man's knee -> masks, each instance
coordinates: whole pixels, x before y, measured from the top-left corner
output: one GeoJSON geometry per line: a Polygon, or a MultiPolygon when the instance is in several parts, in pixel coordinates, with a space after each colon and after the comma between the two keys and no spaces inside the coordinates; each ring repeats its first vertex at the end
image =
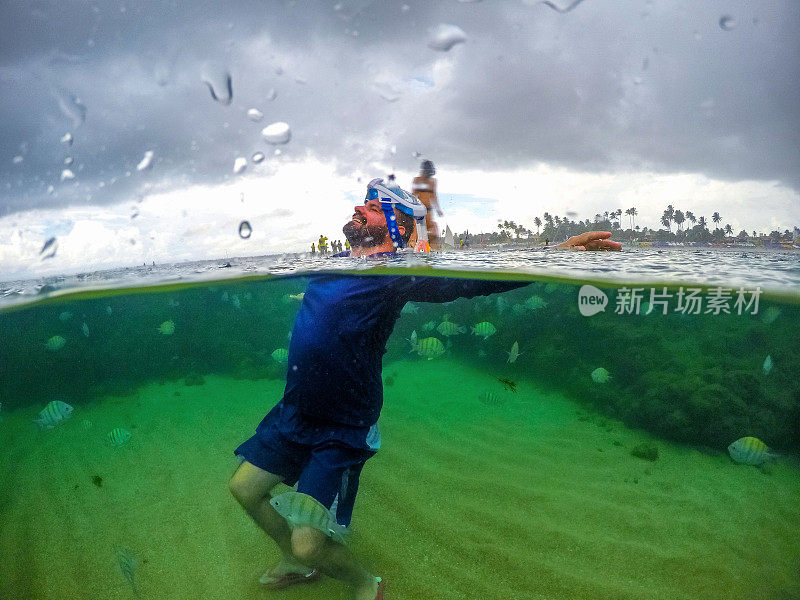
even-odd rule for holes
{"type": "Polygon", "coordinates": [[[291,542],[293,555],[305,564],[313,564],[322,552],[327,540],[325,534],[318,530],[311,527],[299,527],[292,530],[291,542]]]}
{"type": "Polygon", "coordinates": [[[229,490],[236,499],[243,507],[247,508],[258,503],[268,496],[271,489],[279,482],[281,478],[277,476],[266,472],[245,461],[234,474],[229,481],[229,490]]]}

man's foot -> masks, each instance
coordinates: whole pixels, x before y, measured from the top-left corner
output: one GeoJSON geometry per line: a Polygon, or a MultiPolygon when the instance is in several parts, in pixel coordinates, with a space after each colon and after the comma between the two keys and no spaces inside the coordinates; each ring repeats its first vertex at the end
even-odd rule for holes
{"type": "Polygon", "coordinates": [[[355,600],[384,600],[383,592],[385,583],[378,577],[368,585],[356,589],[355,594],[355,600]]]}
{"type": "Polygon", "coordinates": [[[321,578],[321,574],[318,570],[309,568],[298,563],[294,563],[287,561],[282,561],[279,565],[264,573],[258,581],[263,584],[270,590],[281,590],[300,583],[310,583],[316,581],[321,578]]]}

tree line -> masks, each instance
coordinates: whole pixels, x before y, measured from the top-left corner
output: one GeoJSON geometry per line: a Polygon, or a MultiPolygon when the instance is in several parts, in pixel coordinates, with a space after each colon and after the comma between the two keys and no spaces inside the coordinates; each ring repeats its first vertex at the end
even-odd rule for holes
{"type": "Polygon", "coordinates": [[[609,230],[621,239],[644,241],[702,242],[719,243],[738,241],[760,241],[783,242],[797,240],[798,227],[781,231],[762,232],[741,230],[736,236],[730,224],[720,225],[723,219],[719,212],[714,212],[709,219],[714,225],[712,230],[709,226],[709,221],[705,216],[696,217],[692,211],[683,211],[668,204],[659,222],[666,228],[654,229],[635,224],[638,210],[634,207],[624,210],[620,208],[595,214],[594,219],[574,220],[545,212],[541,218],[537,216],[531,221],[536,232],[522,224],[506,220],[498,222],[496,232],[473,234],[467,231],[456,236],[466,243],[499,243],[513,241],[551,242],[556,243],[589,230],[609,230]],[[623,228],[623,212],[626,216],[623,228]],[[673,233],[673,223],[676,228],[673,233]]]}

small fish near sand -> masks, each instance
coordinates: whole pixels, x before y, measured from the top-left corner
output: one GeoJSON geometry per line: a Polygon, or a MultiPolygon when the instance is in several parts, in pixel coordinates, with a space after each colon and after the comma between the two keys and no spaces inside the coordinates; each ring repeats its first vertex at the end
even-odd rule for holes
{"type": "Polygon", "coordinates": [[[411,352],[416,352],[421,357],[431,360],[444,354],[445,348],[441,340],[435,337],[422,338],[419,342],[412,341],[412,348],[411,352]]]}
{"type": "Polygon", "coordinates": [[[271,354],[272,359],[276,362],[280,364],[288,364],[288,350],[285,348],[276,348],[271,354]]]}
{"type": "Polygon", "coordinates": [[[728,446],[728,450],[729,454],[734,461],[740,464],[759,466],[769,461],[777,459],[779,455],[771,453],[767,445],[756,437],[747,436],[736,440],[728,446]]]}
{"type": "Polygon", "coordinates": [[[436,329],[442,336],[448,337],[466,332],[466,327],[460,326],[445,319],[436,329]]]}
{"type": "Polygon", "coordinates": [[[138,561],[129,549],[122,547],[115,549],[115,554],[118,566],[124,578],[130,586],[134,595],[138,597],[139,593],[135,578],[138,565],[138,561]]]}
{"type": "Polygon", "coordinates": [[[599,367],[592,371],[591,376],[592,380],[596,383],[604,384],[613,378],[605,368],[599,367]]]}
{"type": "Polygon", "coordinates": [[[172,335],[175,331],[175,323],[171,320],[163,322],[159,325],[158,330],[162,335],[172,335]]]}
{"type": "Polygon", "coordinates": [[[32,420],[43,430],[49,430],[54,428],[66,420],[70,418],[74,409],[71,405],[59,400],[48,402],[39,414],[39,418],[32,420]]]}
{"type": "Polygon", "coordinates": [[[52,351],[56,351],[64,347],[67,341],[63,337],[59,335],[55,335],[48,339],[45,345],[46,349],[52,351]]]}
{"type": "Polygon", "coordinates": [[[479,401],[485,405],[490,406],[500,406],[504,404],[506,399],[503,395],[493,391],[485,391],[480,393],[478,397],[479,401]]]}
{"type": "Polygon", "coordinates": [[[106,437],[107,442],[113,447],[118,448],[126,444],[132,436],[131,432],[126,429],[118,427],[111,430],[106,437]]]}
{"type": "Polygon", "coordinates": [[[277,512],[293,527],[309,526],[319,530],[329,537],[338,542],[344,544],[349,533],[346,527],[336,522],[335,518],[332,512],[314,498],[304,493],[291,491],[270,498],[270,503],[277,512]]]}
{"type": "Polygon", "coordinates": [[[773,367],[773,362],[770,354],[765,359],[763,365],[763,371],[765,375],[768,375],[771,371],[773,367]]]}
{"type": "Polygon", "coordinates": [[[492,335],[493,335],[498,331],[491,322],[485,321],[476,324],[471,330],[472,334],[482,337],[485,340],[492,335]]]}
{"type": "Polygon", "coordinates": [[[519,352],[519,346],[517,341],[515,341],[511,348],[507,353],[509,357],[507,361],[509,363],[515,363],[517,359],[522,353],[519,352]]]}

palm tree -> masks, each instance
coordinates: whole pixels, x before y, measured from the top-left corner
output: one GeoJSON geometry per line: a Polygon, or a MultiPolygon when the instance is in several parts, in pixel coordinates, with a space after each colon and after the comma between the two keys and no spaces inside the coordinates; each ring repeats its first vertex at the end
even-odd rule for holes
{"type": "Polygon", "coordinates": [[[537,236],[539,235],[539,231],[542,224],[542,222],[541,220],[538,216],[534,218],[534,221],[533,221],[537,228],[537,236]]]}
{"type": "Polygon", "coordinates": [[[697,219],[694,214],[690,211],[686,211],[685,216],[688,221],[692,223],[693,227],[697,221],[697,219]]]}
{"type": "Polygon", "coordinates": [[[629,209],[630,213],[632,225],[633,227],[635,224],[635,217],[638,213],[637,214],[637,210],[634,206],[629,209]]]}
{"type": "Polygon", "coordinates": [[[664,214],[663,214],[661,219],[661,223],[669,229],[670,229],[671,222],[666,213],[664,214]]]}
{"type": "Polygon", "coordinates": [[[681,226],[685,220],[685,217],[682,211],[678,210],[674,212],[674,220],[679,230],[682,230],[681,226]]]}
{"type": "Polygon", "coordinates": [[[703,216],[701,216],[698,221],[698,223],[704,230],[707,226],[707,221],[705,217],[703,216]]]}
{"type": "Polygon", "coordinates": [[[721,217],[718,212],[714,212],[712,216],[712,219],[716,225],[718,223],[722,220],[721,217]]]}
{"type": "Polygon", "coordinates": [[[725,229],[726,234],[731,235],[732,235],[732,228],[730,224],[726,224],[725,229]]]}

